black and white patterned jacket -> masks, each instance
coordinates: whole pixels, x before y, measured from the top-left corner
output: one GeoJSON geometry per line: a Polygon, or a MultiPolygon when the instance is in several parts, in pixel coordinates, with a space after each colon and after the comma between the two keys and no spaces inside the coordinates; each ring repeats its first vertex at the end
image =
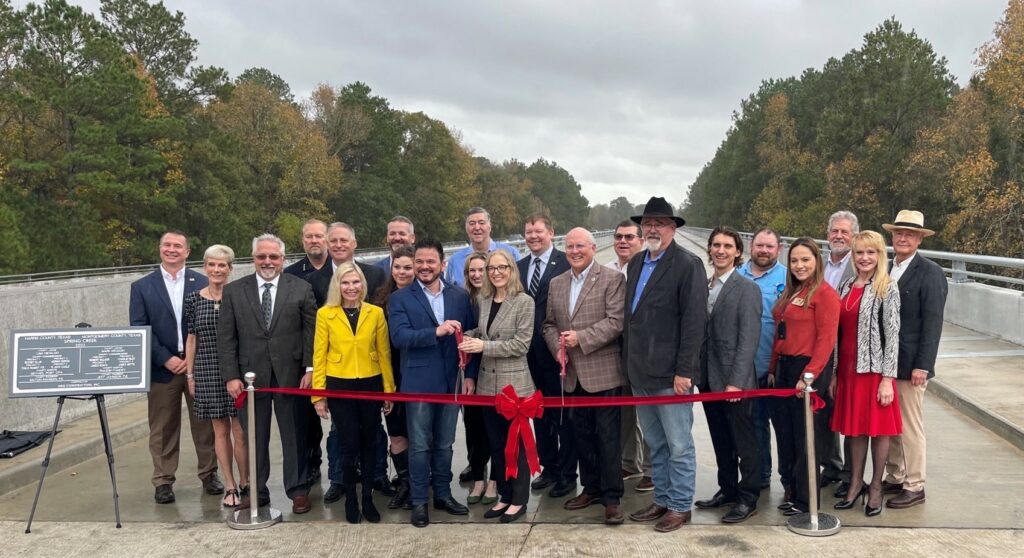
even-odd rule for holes
{"type": "MultiPolygon", "coordinates": [[[[856,373],[880,373],[886,377],[896,378],[897,373],[900,321],[900,298],[898,284],[893,280],[888,286],[887,291],[883,297],[876,297],[873,282],[866,284],[860,303],[857,332],[857,350],[856,373]]],[[[856,278],[852,277],[842,283],[839,290],[840,298],[844,298],[851,291],[856,278]]],[[[834,362],[838,364],[838,342],[834,362]]]]}

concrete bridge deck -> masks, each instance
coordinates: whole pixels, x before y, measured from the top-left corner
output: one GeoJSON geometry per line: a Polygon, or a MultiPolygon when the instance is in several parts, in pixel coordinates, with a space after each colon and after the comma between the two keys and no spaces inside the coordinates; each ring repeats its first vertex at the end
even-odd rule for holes
{"type": "MultiPolygon", "coordinates": [[[[23,534],[44,450],[38,449],[0,463],[0,492],[18,486],[0,497],[0,530],[5,556],[489,556],[512,556],[827,555],[1024,556],[1024,451],[1012,442],[1024,428],[1024,348],[947,324],[940,349],[939,377],[929,387],[924,413],[929,442],[928,503],[906,510],[885,509],[879,517],[868,518],[858,509],[833,513],[830,491],[823,491],[822,510],[839,516],[845,528],[837,536],[813,540],[787,532],[784,516],[774,508],[782,498],[777,480],[761,495],[758,514],[742,525],[724,526],[718,521],[722,512],[694,510],[693,525],[663,536],[647,525],[629,524],[612,528],[601,525],[601,507],[568,513],[558,501],[535,492],[523,522],[505,526],[482,518],[485,506],[472,506],[470,516],[458,518],[431,510],[432,526],[419,530],[408,525],[408,512],[385,510],[383,497],[376,498],[384,519],[380,525],[348,525],[343,518],[343,502],[325,505],[320,498],[327,482],[312,492],[313,511],[294,517],[280,483],[280,466],[274,466],[270,483],[272,504],[283,512],[285,523],[257,532],[234,532],[222,523],[227,516],[217,496],[204,496],[194,473],[188,429],[184,429],[175,504],[157,506],[152,499],[144,401],[129,403],[110,411],[111,426],[117,435],[115,459],[124,529],[114,529],[109,475],[104,457],[85,458],[100,436],[94,416],[66,424],[55,445],[55,459],[45,483],[32,534],[23,534]]],[[[701,408],[697,405],[694,431],[698,461],[697,497],[708,497],[716,491],[714,457],[701,408]]],[[[651,496],[633,491],[636,481],[628,481],[623,506],[628,511],[647,505],[651,496]]],[[[465,451],[456,451],[455,472],[465,466],[465,451]]],[[[468,487],[455,485],[455,496],[464,502],[468,487]]],[[[279,447],[272,442],[272,463],[280,464],[279,447]]],[[[461,425],[456,448],[463,448],[461,425]]]]}

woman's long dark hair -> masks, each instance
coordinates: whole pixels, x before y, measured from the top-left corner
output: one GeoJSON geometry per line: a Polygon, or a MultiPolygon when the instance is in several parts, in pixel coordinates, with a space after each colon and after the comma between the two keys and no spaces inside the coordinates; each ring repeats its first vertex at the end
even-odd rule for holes
{"type": "MultiPolygon", "coordinates": [[[[380,307],[387,311],[387,304],[388,298],[397,288],[390,267],[387,271],[386,281],[371,295],[370,300],[371,303],[380,307]]],[[[398,258],[406,257],[411,259],[415,259],[415,249],[411,246],[407,245],[401,247],[391,255],[392,264],[398,258]]]]}

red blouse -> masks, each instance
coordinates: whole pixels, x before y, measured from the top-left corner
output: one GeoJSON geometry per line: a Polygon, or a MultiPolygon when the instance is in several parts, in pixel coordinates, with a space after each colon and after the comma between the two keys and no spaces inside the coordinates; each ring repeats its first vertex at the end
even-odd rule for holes
{"type": "MultiPolygon", "coordinates": [[[[828,284],[823,282],[816,290],[811,300],[802,306],[797,306],[791,301],[781,309],[777,307],[772,311],[778,333],[779,322],[784,320],[786,324],[786,339],[775,337],[769,370],[774,373],[779,355],[794,356],[804,356],[812,358],[805,369],[816,377],[821,373],[832,354],[837,340],[840,305],[840,299],[834,289],[828,284]]],[[[805,299],[806,289],[803,289],[793,300],[805,299]]]]}

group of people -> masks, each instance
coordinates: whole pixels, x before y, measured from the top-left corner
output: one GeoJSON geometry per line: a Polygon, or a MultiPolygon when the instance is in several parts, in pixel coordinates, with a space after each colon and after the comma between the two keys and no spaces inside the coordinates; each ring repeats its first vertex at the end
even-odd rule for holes
{"type": "Polygon", "coordinates": [[[779,261],[782,239],[770,228],[755,232],[746,263],[743,238],[728,226],[714,229],[707,240],[708,276],[701,258],[676,243],[676,230],[685,222],[663,198],[653,197],[641,214],[619,224],[614,231],[615,260],[604,266],[595,261],[597,246],[590,231],[575,227],[564,236],[564,252],[555,248],[552,221],[542,212],[526,218],[524,258],[513,246],[492,240],[489,212],[477,206],[466,211],[468,246],[447,257],[440,242],[416,238],[413,222],[397,215],[386,226],[390,255],[374,265],[355,261],[356,235],[351,225],[310,220],[302,227],[304,258],[285,268],[285,242],[270,233],[253,239],[254,273],[229,283],[235,254],[227,246],[211,245],[203,257],[205,275],[186,269],[189,237],[178,230],[160,238],[160,269],[131,285],[130,323],[152,327],[153,376],[148,405],[156,503],[173,503],[181,420],[181,397],[186,398],[203,487],[230,508],[269,504],[271,409],[280,433],[284,487],[295,514],[308,512],[326,452],[329,504],[344,497],[347,522],[381,521],[372,491],[388,496],[387,508],[409,510],[412,525],[429,526],[428,504],[451,515],[468,515],[467,505],[484,504],[484,516],[507,524],[524,516],[532,490],[545,490],[571,511],[601,504],[607,525],[622,524],[625,480],[640,478],[636,491],[653,491],[652,503],[627,515],[667,533],[691,521],[691,508],[728,508],[721,521],[735,524],[755,515],[760,494],[771,479],[770,425],[774,423],[786,515],[806,512],[809,500],[802,403],[799,398],[739,398],[703,403],[719,472],[715,495],[695,502],[696,463],[692,403],[548,409],[533,422],[542,472],[534,478],[521,440],[515,463],[505,463],[510,420],[495,407],[463,407],[468,466],[458,477],[472,484],[466,504],[452,497],[452,457],[460,406],[453,404],[381,401],[389,393],[498,395],[510,385],[516,396],[659,396],[772,388],[802,389],[808,372],[827,406],[814,419],[819,488],[838,480],[836,509],[851,508],[863,495],[868,516],[881,512],[883,493],[899,492],[884,505],[900,509],[924,502],[925,444],[921,410],[923,391],[934,370],[947,285],[942,269],[916,252],[921,240],[931,234],[918,211],[902,211],[888,229],[896,257],[889,266],[882,234],[860,230],[852,212],[839,211],[829,220],[827,255],[812,238],[800,238],[789,246],[788,267],[779,261]],[[376,392],[375,399],[303,397],[256,391],[255,418],[233,408],[250,370],[257,386],[376,392]],[[257,429],[255,491],[250,490],[244,432],[253,418],[257,429]],[[864,479],[869,445],[872,457],[871,480],[864,479]],[[331,420],[325,450],[321,419],[331,420]],[[388,456],[397,476],[389,479],[388,456]]]}

